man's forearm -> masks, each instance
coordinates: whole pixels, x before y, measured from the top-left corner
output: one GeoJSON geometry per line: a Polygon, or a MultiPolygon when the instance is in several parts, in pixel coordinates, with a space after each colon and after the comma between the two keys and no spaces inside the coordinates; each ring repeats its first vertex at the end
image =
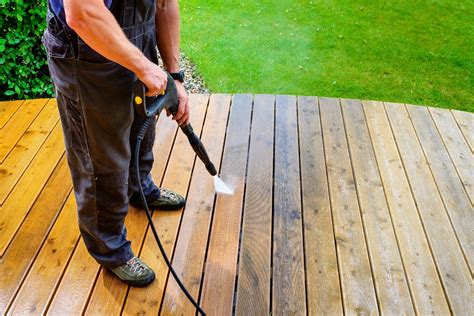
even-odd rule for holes
{"type": "Polygon", "coordinates": [[[165,67],[168,72],[175,72],[179,71],[180,33],[180,21],[178,0],[157,0],[156,21],[156,32],[158,47],[165,67]]]}
{"type": "Polygon", "coordinates": [[[116,62],[135,73],[139,74],[140,72],[144,71],[147,65],[147,60],[140,50],[131,43],[125,35],[114,17],[104,4],[103,0],[86,0],[79,2],[76,0],[65,0],[64,3],[66,14],[66,20],[69,26],[92,48],[100,54],[109,59],[116,62]]]}

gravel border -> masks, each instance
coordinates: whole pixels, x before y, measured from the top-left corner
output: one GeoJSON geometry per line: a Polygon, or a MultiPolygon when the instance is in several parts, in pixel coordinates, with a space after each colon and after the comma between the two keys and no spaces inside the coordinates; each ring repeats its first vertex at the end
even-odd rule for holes
{"type": "MultiPolygon", "coordinates": [[[[197,73],[195,64],[194,64],[181,52],[180,59],[180,64],[181,68],[185,73],[185,80],[184,85],[188,93],[200,93],[209,94],[210,92],[201,76],[197,73]]],[[[162,67],[161,57],[159,61],[162,67]]]]}

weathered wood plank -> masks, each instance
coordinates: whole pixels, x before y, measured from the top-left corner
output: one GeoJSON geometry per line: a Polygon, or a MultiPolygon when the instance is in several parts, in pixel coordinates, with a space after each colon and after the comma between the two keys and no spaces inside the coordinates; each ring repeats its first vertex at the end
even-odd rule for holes
{"type": "MultiPolygon", "coordinates": [[[[123,311],[124,315],[157,315],[160,307],[169,271],[164,261],[151,231],[149,230],[145,238],[144,244],[141,251],[140,257],[155,270],[156,280],[146,288],[130,288],[123,311]]],[[[189,183],[191,178],[192,170],[196,155],[190,146],[187,138],[184,133],[180,132],[177,135],[170,158],[168,166],[162,182],[163,187],[177,192],[184,195],[188,190],[189,183]]],[[[153,221],[165,250],[169,258],[171,258],[175,241],[178,233],[179,225],[183,211],[179,210],[177,211],[158,211],[153,213],[153,221]]],[[[200,136],[209,99],[209,95],[192,95],[189,100],[192,107],[191,123],[196,134],[200,136]]]]}
{"type": "Polygon", "coordinates": [[[73,251],[75,247],[79,235],[74,194],[71,193],[68,198],[59,216],[41,249],[28,274],[18,293],[9,310],[9,314],[39,314],[44,313],[48,302],[56,286],[59,281],[73,251]]]}
{"type": "Polygon", "coordinates": [[[11,193],[5,202],[0,208],[0,257],[4,255],[6,249],[15,233],[45,184],[64,152],[61,129],[57,124],[26,171],[17,184],[15,189],[11,193]]]}
{"type": "Polygon", "coordinates": [[[22,100],[15,100],[13,101],[4,101],[0,102],[0,129],[3,129],[6,124],[13,115],[20,107],[21,105],[24,101],[22,100]]]}
{"type": "MultiPolygon", "coordinates": [[[[100,272],[100,267],[97,263],[89,254],[82,241],[80,241],[62,280],[56,292],[47,314],[60,315],[68,314],[73,315],[83,313],[86,309],[90,294],[94,288],[95,282],[100,272]],[[77,271],[81,271],[81,278],[77,278],[77,271]],[[70,303],[68,299],[72,297],[74,298],[70,303]]],[[[177,129],[176,123],[168,118],[163,114],[159,119],[156,126],[156,136],[154,148],[153,148],[155,159],[152,175],[154,179],[161,179],[164,172],[173,143],[175,134],[177,129]]],[[[115,310],[120,309],[123,302],[115,301],[111,308],[115,310]]],[[[118,296],[124,298],[123,292],[128,289],[120,287],[118,290],[118,296]]],[[[144,218],[140,217],[139,221],[146,221],[145,214],[142,214],[144,218]]]]}
{"type": "Polygon", "coordinates": [[[304,222],[305,251],[307,288],[308,314],[313,315],[328,314],[333,315],[342,314],[342,302],[337,261],[336,247],[334,239],[334,230],[329,197],[329,191],[327,177],[318,99],[314,97],[298,97],[298,111],[299,129],[301,174],[304,222]]]}
{"type": "Polygon", "coordinates": [[[433,108],[429,108],[432,117],[435,122],[444,143],[454,164],[464,188],[468,194],[471,203],[474,203],[474,157],[463,135],[450,111],[433,108]]]}
{"type": "MultiPolygon", "coordinates": [[[[203,164],[199,160],[195,166],[189,190],[187,203],[176,244],[173,259],[173,265],[177,273],[181,276],[184,283],[193,297],[197,299],[199,292],[206,248],[215,195],[212,177],[208,173],[203,164]]],[[[203,129],[202,138],[211,159],[216,166],[220,166],[220,161],[224,139],[230,100],[230,95],[212,95],[210,101],[206,118],[206,123],[203,129]]],[[[162,314],[180,314],[186,315],[193,314],[196,310],[182,293],[175,280],[169,276],[162,305],[162,314]]]]}
{"type": "Polygon", "coordinates": [[[52,129],[57,123],[59,119],[55,101],[50,100],[30,126],[14,146],[8,156],[1,165],[0,170],[0,183],[3,183],[0,187],[0,204],[1,206],[27,167],[30,162],[41,147],[52,129]]]}
{"type": "MultiPolygon", "coordinates": [[[[474,232],[473,228],[474,218],[474,209],[458,175],[451,159],[431,117],[426,107],[414,106],[407,106],[408,111],[414,126],[423,150],[438,188],[451,222],[454,228],[472,273],[474,266],[474,232]]],[[[449,225],[449,221],[444,224],[449,225]]]]}
{"type": "Polygon", "coordinates": [[[41,111],[48,101],[47,99],[37,99],[33,100],[26,100],[10,119],[3,129],[0,130],[0,163],[4,163],[3,162],[19,139],[41,111]]]}
{"type": "Polygon", "coordinates": [[[455,110],[451,110],[451,111],[457,122],[472,152],[474,151],[474,114],[455,110]]]}
{"type": "Polygon", "coordinates": [[[298,135],[296,101],[296,97],[277,96],[275,108],[275,166],[274,177],[273,250],[273,267],[272,276],[273,280],[272,293],[272,315],[306,315],[306,300],[302,219],[300,181],[300,172],[298,154],[298,135]]]}
{"type": "Polygon", "coordinates": [[[65,156],[63,156],[38,198],[33,205],[28,217],[25,220],[2,259],[0,261],[0,273],[1,277],[0,296],[0,315],[5,312],[8,304],[17,290],[26,274],[33,261],[51,226],[54,222],[72,187],[70,176],[65,156]]]}
{"type": "Polygon", "coordinates": [[[232,99],[232,105],[227,130],[220,177],[233,191],[233,195],[217,195],[216,199],[206,262],[201,297],[201,305],[208,315],[231,315],[233,307],[235,283],[235,278],[237,270],[238,251],[240,236],[241,216],[243,203],[250,129],[250,123],[253,97],[249,95],[235,95],[232,99]]]}
{"type": "Polygon", "coordinates": [[[344,308],[344,313],[377,313],[378,309],[368,252],[365,240],[364,232],[356,191],[342,117],[339,100],[335,99],[320,98],[320,107],[326,162],[328,174],[329,190],[333,214],[335,234],[344,308]]]}
{"type": "Polygon", "coordinates": [[[470,279],[470,272],[445,209],[422,149],[420,145],[406,109],[400,104],[386,103],[385,105],[392,128],[407,175],[430,245],[451,309],[456,314],[463,314],[471,302],[472,286],[470,279]]]}
{"type": "Polygon", "coordinates": [[[272,203],[273,181],[274,111],[275,96],[269,95],[256,95],[254,102],[246,184],[244,208],[242,224],[242,237],[239,262],[239,269],[236,296],[236,315],[269,315],[270,311],[271,244],[272,240],[272,203]]]}
{"type": "Polygon", "coordinates": [[[382,102],[367,102],[363,103],[366,118],[380,172],[397,237],[416,312],[421,315],[436,314],[444,315],[449,313],[449,308],[437,272],[418,212],[397,148],[382,102]]]}
{"type": "Polygon", "coordinates": [[[414,314],[413,306],[398,245],[384,191],[366,122],[361,101],[341,99],[341,105],[353,168],[357,192],[366,233],[367,243],[370,253],[380,310],[381,314],[414,314]]]}

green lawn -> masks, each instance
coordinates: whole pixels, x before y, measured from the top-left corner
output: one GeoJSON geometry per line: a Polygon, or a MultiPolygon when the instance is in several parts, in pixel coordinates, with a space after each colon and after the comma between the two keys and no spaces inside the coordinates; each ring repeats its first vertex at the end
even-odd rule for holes
{"type": "Polygon", "coordinates": [[[325,1],[277,0],[273,1],[181,0],[182,32],[182,49],[195,64],[212,92],[265,93],[311,95],[380,100],[420,104],[474,111],[474,1],[406,1],[325,1]]]}

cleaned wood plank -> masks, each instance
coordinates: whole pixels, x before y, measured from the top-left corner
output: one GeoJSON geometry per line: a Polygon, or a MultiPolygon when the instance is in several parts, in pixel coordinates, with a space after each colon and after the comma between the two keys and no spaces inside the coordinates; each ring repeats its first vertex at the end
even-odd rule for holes
{"type": "Polygon", "coordinates": [[[288,96],[277,96],[275,108],[275,153],[274,192],[273,234],[272,307],[272,315],[306,315],[306,300],[302,222],[300,179],[300,174],[298,154],[298,138],[297,121],[296,98],[288,96]]]}
{"type": "MultiPolygon", "coordinates": [[[[92,258],[81,240],[78,245],[48,310],[48,314],[58,315],[62,315],[66,314],[71,315],[81,314],[85,311],[89,298],[101,269],[99,264],[92,258]],[[76,276],[80,274],[80,279],[76,276]]],[[[154,179],[161,179],[161,175],[165,169],[174,139],[177,128],[175,122],[163,115],[159,119],[156,126],[156,136],[154,148],[155,160],[152,175],[154,179]]],[[[124,298],[127,287],[120,286],[114,290],[118,298],[124,298]]],[[[107,307],[115,310],[120,309],[123,302],[117,300],[107,307]]],[[[141,223],[146,222],[146,217],[143,212],[138,219],[139,223],[133,223],[133,226],[143,227],[141,223]]],[[[129,212],[136,212],[136,210],[132,210],[129,212]]],[[[138,243],[141,245],[141,239],[138,243]]]]}
{"type": "Polygon", "coordinates": [[[433,256],[437,265],[443,286],[449,302],[451,311],[456,314],[463,314],[467,307],[472,301],[472,284],[470,276],[470,272],[454,232],[428,165],[407,111],[402,104],[385,103],[386,109],[392,129],[407,175],[430,245],[433,256]]]}
{"type": "Polygon", "coordinates": [[[59,119],[55,101],[50,100],[23,135],[14,146],[10,153],[3,163],[0,168],[0,181],[2,184],[0,187],[0,204],[1,206],[27,167],[30,162],[41,147],[52,129],[57,123],[59,119]]]}
{"type": "Polygon", "coordinates": [[[49,305],[47,312],[48,315],[79,315],[85,308],[85,304],[93,288],[94,282],[90,280],[95,280],[101,268],[89,253],[81,237],[63,276],[54,294],[50,296],[51,303],[49,305]]]}
{"type": "Polygon", "coordinates": [[[381,176],[397,237],[407,277],[410,287],[416,313],[421,315],[436,314],[444,315],[449,313],[449,308],[437,272],[425,234],[404,170],[390,126],[382,102],[363,102],[365,114],[381,176]]]}
{"type": "Polygon", "coordinates": [[[13,315],[22,314],[39,314],[44,313],[47,303],[62,275],[62,273],[76,245],[79,234],[74,196],[71,192],[59,216],[31,268],[15,299],[8,312],[13,315]]]}
{"type": "Polygon", "coordinates": [[[336,99],[320,98],[320,107],[326,162],[328,174],[329,190],[334,222],[335,235],[342,290],[344,313],[377,313],[378,309],[375,291],[361,217],[352,170],[339,101],[336,99]]]}
{"type": "Polygon", "coordinates": [[[433,108],[429,108],[432,117],[435,122],[440,135],[447,149],[457,171],[464,188],[468,194],[471,204],[474,202],[474,156],[467,143],[463,135],[450,111],[433,108]]]}
{"type": "Polygon", "coordinates": [[[227,130],[220,177],[233,191],[233,195],[217,195],[216,199],[206,262],[201,297],[201,305],[208,315],[231,315],[233,307],[235,283],[240,235],[241,218],[243,202],[250,128],[250,123],[253,97],[249,95],[235,95],[232,99],[232,105],[227,130]],[[214,303],[219,300],[219,304],[214,303]]]}
{"type": "MultiPolygon", "coordinates": [[[[195,166],[189,190],[187,203],[176,243],[173,259],[173,265],[177,273],[181,276],[184,283],[193,297],[197,299],[200,287],[207,241],[215,195],[212,177],[208,173],[203,164],[199,160],[195,166]]],[[[206,123],[203,128],[202,139],[211,159],[216,166],[220,166],[220,161],[224,139],[230,100],[230,96],[216,94],[211,96],[206,118],[206,123]]],[[[182,293],[175,280],[169,276],[161,311],[164,315],[177,313],[185,315],[193,314],[196,310],[182,293]]]]}
{"type": "Polygon", "coordinates": [[[274,111],[275,96],[270,95],[256,95],[254,101],[251,135],[248,159],[248,167],[245,192],[245,198],[242,225],[242,233],[236,296],[236,315],[270,315],[270,309],[271,245],[272,241],[272,205],[273,179],[274,111]]]}
{"type": "Polygon", "coordinates": [[[384,314],[413,314],[414,310],[397,241],[387,203],[371,141],[362,107],[362,103],[357,100],[341,99],[341,107],[345,124],[350,153],[354,172],[354,176],[367,238],[367,243],[370,253],[380,312],[384,314]]]}
{"type": "Polygon", "coordinates": [[[13,115],[20,107],[21,105],[24,101],[22,100],[15,100],[13,101],[4,101],[0,102],[0,129],[3,129],[5,125],[13,115]]]}
{"type": "MultiPolygon", "coordinates": [[[[408,112],[411,118],[425,155],[449,216],[451,222],[454,227],[472,274],[474,266],[474,232],[473,228],[474,218],[474,209],[461,182],[451,159],[431,117],[426,107],[414,106],[407,106],[408,112]]],[[[446,221],[446,225],[450,224],[446,221]]]]}
{"type": "Polygon", "coordinates": [[[451,111],[457,122],[472,152],[474,151],[474,115],[471,113],[454,110],[451,110],[451,111]]]}
{"type": "MultiPolygon", "coordinates": [[[[157,315],[160,307],[169,271],[162,257],[151,230],[148,230],[140,256],[155,272],[156,276],[156,280],[146,288],[130,288],[123,311],[124,315],[157,315]]],[[[190,146],[187,138],[184,133],[179,132],[176,138],[170,158],[168,166],[162,182],[162,186],[179,193],[185,195],[188,189],[189,184],[196,155],[190,146]]],[[[179,210],[177,211],[158,211],[153,213],[153,220],[161,241],[169,258],[171,258],[174,244],[177,236],[179,225],[183,211],[179,210]]],[[[190,121],[196,134],[200,135],[209,99],[209,95],[191,95],[189,101],[192,106],[192,113],[190,121]]]]}
{"type": "Polygon", "coordinates": [[[72,187],[72,185],[65,156],[63,156],[60,162],[52,174],[31,210],[2,259],[0,261],[0,273],[1,277],[0,296],[0,313],[3,314],[6,310],[8,304],[20,286],[40,247],[46,237],[51,226],[54,222],[72,187]]]}
{"type": "Polygon", "coordinates": [[[3,129],[0,130],[0,163],[4,163],[3,162],[19,139],[41,111],[49,99],[36,99],[34,100],[26,100],[10,119],[3,129]]]}
{"type": "Polygon", "coordinates": [[[308,315],[328,314],[333,315],[342,314],[342,302],[337,261],[336,247],[334,239],[334,230],[329,197],[329,192],[320,119],[319,104],[317,97],[298,97],[298,110],[301,174],[302,196],[303,208],[307,289],[308,315]]]}
{"type": "Polygon", "coordinates": [[[5,202],[0,208],[0,257],[4,255],[5,251],[13,236],[18,229],[21,223],[51,174],[64,152],[61,128],[57,124],[33,160],[27,170],[17,184],[15,189],[11,193],[5,202]]]}

